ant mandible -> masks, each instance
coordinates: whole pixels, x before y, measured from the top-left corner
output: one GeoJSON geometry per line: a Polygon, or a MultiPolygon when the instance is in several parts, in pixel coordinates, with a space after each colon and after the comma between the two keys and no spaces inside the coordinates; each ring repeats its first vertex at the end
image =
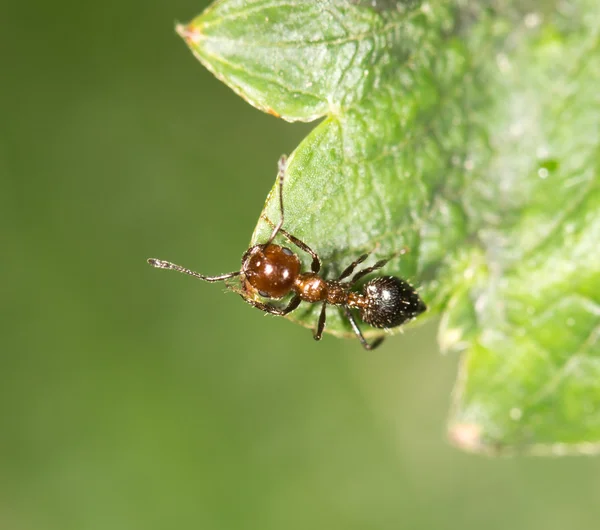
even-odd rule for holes
{"type": "Polygon", "coordinates": [[[283,187],[287,158],[283,156],[279,159],[278,170],[280,220],[274,227],[270,237],[266,243],[254,245],[244,253],[240,270],[218,276],[206,276],[172,263],[154,258],[148,259],[148,263],[157,268],[174,270],[208,282],[222,281],[238,276],[242,276],[242,290],[240,294],[247,303],[267,313],[282,316],[292,312],[303,301],[322,304],[319,320],[314,335],[315,340],[320,340],[325,326],[327,304],[340,307],[362,345],[366,350],[373,350],[382,343],[383,336],[370,343],[364,337],[351,311],[358,309],[361,320],[376,328],[385,329],[396,327],[416,317],[427,309],[414,288],[407,282],[395,276],[379,276],[367,282],[359,293],[351,290],[363,277],[383,267],[391,258],[381,260],[355,273],[349,281],[345,281],[354,271],[357,266],[367,259],[368,253],[362,255],[352,263],[335,280],[326,280],[319,275],[321,261],[318,255],[306,244],[282,228],[284,220],[283,187]],[[312,257],[311,272],[302,272],[299,258],[291,249],[272,243],[279,234],[312,257]],[[282,308],[255,300],[252,295],[257,294],[264,298],[279,299],[290,293],[294,294],[287,306],[282,308]]]}

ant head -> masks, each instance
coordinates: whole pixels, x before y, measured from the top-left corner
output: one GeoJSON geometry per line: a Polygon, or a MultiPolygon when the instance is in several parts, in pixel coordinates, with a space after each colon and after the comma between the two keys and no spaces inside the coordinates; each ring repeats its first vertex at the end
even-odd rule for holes
{"type": "Polygon", "coordinates": [[[360,316],[363,321],[377,328],[390,328],[398,326],[424,312],[426,308],[415,289],[411,285],[397,277],[389,276],[382,276],[373,279],[364,285],[363,292],[367,302],[366,306],[360,310],[360,316]]]}
{"type": "Polygon", "coordinates": [[[260,296],[271,298],[281,298],[291,291],[295,281],[300,272],[301,265],[298,256],[289,249],[275,244],[260,244],[252,247],[245,253],[242,259],[242,272],[245,278],[246,287],[257,291],[260,296]]]}

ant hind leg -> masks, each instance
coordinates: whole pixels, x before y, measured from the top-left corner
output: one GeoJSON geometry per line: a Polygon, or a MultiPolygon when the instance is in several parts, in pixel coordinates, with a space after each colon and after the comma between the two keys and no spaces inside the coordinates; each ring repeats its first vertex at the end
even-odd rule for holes
{"type": "Polygon", "coordinates": [[[375,271],[380,269],[388,263],[394,256],[381,260],[377,262],[372,266],[366,268],[358,272],[353,276],[351,280],[351,284],[355,284],[357,282],[362,278],[367,275],[375,271]]]}
{"type": "Polygon", "coordinates": [[[362,255],[359,258],[354,261],[342,272],[338,278],[338,282],[344,279],[350,275],[359,264],[363,262],[368,258],[369,254],[370,253],[366,253],[362,255]]]}
{"type": "MultiPolygon", "coordinates": [[[[375,271],[380,269],[385,266],[388,262],[398,256],[406,253],[410,250],[405,246],[402,250],[393,254],[389,257],[381,260],[377,262],[372,266],[364,269],[356,273],[352,278],[350,283],[353,285],[365,276],[375,271]]],[[[344,276],[346,272],[350,269],[349,275],[354,270],[350,267],[355,264],[353,262],[342,274],[344,276]]],[[[357,264],[364,261],[362,255],[355,263],[357,264]]]]}
{"type": "Polygon", "coordinates": [[[380,337],[376,339],[371,343],[366,340],[356,322],[349,308],[344,307],[344,312],[351,325],[354,332],[364,348],[369,351],[373,350],[379,346],[383,341],[385,337],[380,337]]]}

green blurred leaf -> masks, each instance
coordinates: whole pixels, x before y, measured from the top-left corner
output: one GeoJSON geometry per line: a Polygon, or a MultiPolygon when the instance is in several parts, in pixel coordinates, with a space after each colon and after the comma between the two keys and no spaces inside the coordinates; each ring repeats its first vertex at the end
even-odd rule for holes
{"type": "MultiPolygon", "coordinates": [[[[450,423],[450,438],[464,449],[490,452],[506,450],[555,451],[596,451],[600,440],[600,200],[598,177],[600,158],[600,8],[590,0],[543,4],[531,12],[517,2],[474,6],[463,3],[228,0],[217,2],[194,21],[178,29],[200,61],[251,104],[290,121],[326,117],[291,155],[285,185],[286,229],[313,247],[323,258],[331,275],[365,251],[373,251],[373,259],[388,256],[406,246],[411,252],[392,261],[384,271],[409,279],[420,291],[432,314],[443,313],[439,339],[444,351],[460,351],[463,356],[450,423]]],[[[276,192],[272,190],[251,242],[264,241],[278,217],[276,192]]],[[[315,326],[317,308],[306,304],[290,316],[306,326],[315,326]]],[[[348,334],[348,326],[335,311],[328,312],[328,332],[348,334]]]]}

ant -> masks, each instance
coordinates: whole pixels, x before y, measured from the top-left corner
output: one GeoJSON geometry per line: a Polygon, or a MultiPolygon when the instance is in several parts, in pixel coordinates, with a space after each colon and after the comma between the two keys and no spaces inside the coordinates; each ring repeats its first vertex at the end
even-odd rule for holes
{"type": "Polygon", "coordinates": [[[322,260],[307,244],[282,229],[284,220],[283,185],[287,162],[286,156],[279,159],[278,172],[280,221],[275,225],[267,242],[253,246],[244,253],[240,270],[218,276],[206,276],[172,263],[152,258],[147,260],[149,264],[157,268],[174,270],[208,282],[223,281],[240,275],[242,279],[242,289],[239,293],[247,303],[265,312],[280,316],[286,315],[296,309],[302,301],[323,304],[314,335],[314,340],[320,340],[325,326],[327,304],[340,307],[365,350],[373,350],[382,343],[383,336],[370,343],[364,337],[350,309],[358,309],[361,320],[376,328],[383,329],[397,327],[424,312],[427,308],[414,288],[404,280],[393,276],[379,276],[367,282],[360,292],[350,290],[365,276],[381,268],[392,258],[384,259],[355,273],[349,281],[345,281],[354,271],[356,267],[367,259],[368,253],[362,255],[354,261],[334,280],[326,280],[319,275],[322,260]],[[279,234],[312,257],[311,272],[302,272],[300,258],[289,248],[272,243],[279,234]],[[283,308],[255,300],[252,296],[256,294],[264,298],[279,299],[290,293],[294,293],[287,306],[283,308]]]}

